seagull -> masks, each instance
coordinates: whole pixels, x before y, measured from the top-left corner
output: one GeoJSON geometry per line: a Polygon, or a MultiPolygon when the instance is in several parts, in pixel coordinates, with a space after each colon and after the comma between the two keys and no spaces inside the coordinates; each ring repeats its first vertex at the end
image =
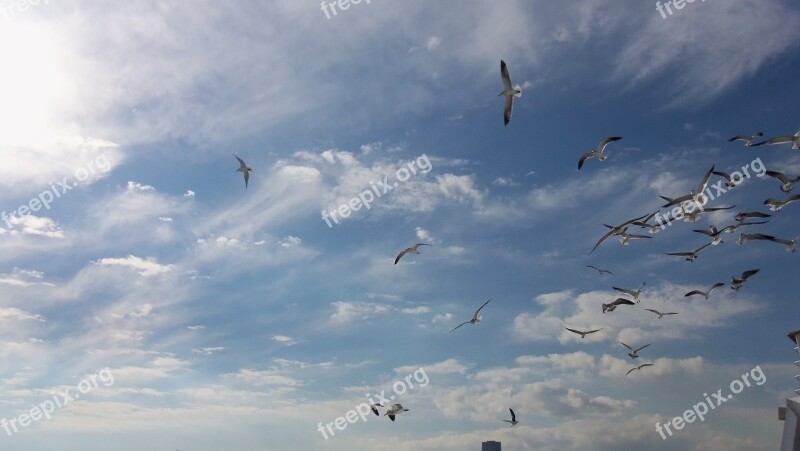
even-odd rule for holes
{"type": "Polygon", "coordinates": [[[510,423],[510,427],[512,427],[519,423],[516,419],[516,417],[514,412],[510,407],[509,410],[511,414],[511,420],[502,420],[502,421],[510,423]]]}
{"type": "Polygon", "coordinates": [[[590,253],[594,252],[598,246],[611,236],[614,235],[621,235],[625,233],[628,225],[641,220],[648,216],[647,214],[642,216],[635,218],[617,226],[612,226],[604,224],[606,227],[610,229],[596,244],[590,253]]]}
{"type": "Polygon", "coordinates": [[[679,313],[675,312],[667,312],[663,313],[653,309],[644,309],[646,310],[654,313],[658,315],[658,319],[660,319],[664,316],[671,315],[675,315],[679,313]]]}
{"type": "Polygon", "coordinates": [[[642,220],[638,221],[635,221],[630,224],[635,225],[640,227],[648,229],[648,233],[653,234],[657,234],[661,230],[661,226],[657,224],[650,224],[649,221],[655,216],[658,211],[656,211],[646,217],[642,220]]]}
{"type": "Polygon", "coordinates": [[[695,198],[703,194],[707,187],[711,176],[715,169],[715,164],[706,173],[698,186],[691,190],[689,194],[673,199],[665,196],[658,196],[667,201],[667,205],[663,205],[663,208],[668,208],[675,205],[682,204],[685,202],[695,200],[695,198]]]}
{"type": "Polygon", "coordinates": [[[395,420],[395,416],[405,411],[409,411],[409,409],[405,408],[400,404],[394,404],[385,412],[384,416],[388,416],[390,420],[394,422],[395,420]]]}
{"type": "Polygon", "coordinates": [[[759,212],[746,212],[744,213],[738,213],[734,218],[735,220],[740,222],[743,221],[748,218],[767,218],[771,217],[771,215],[759,212]]]}
{"type": "Polygon", "coordinates": [[[685,252],[669,253],[665,253],[666,255],[677,256],[682,256],[686,257],[686,260],[691,262],[695,261],[699,253],[707,247],[711,245],[711,243],[708,243],[693,251],[685,252]]]}
{"type": "Polygon", "coordinates": [[[649,366],[653,366],[653,364],[649,363],[645,364],[642,364],[637,367],[635,367],[630,370],[626,373],[626,376],[632,372],[636,370],[640,370],[645,367],[649,366]]]}
{"type": "Polygon", "coordinates": [[[791,179],[784,174],[776,171],[771,171],[769,170],[764,173],[768,176],[778,179],[781,183],[781,190],[785,193],[791,192],[795,184],[800,181],[800,176],[797,176],[791,179]]]}
{"type": "Polygon", "coordinates": [[[608,304],[602,303],[602,310],[604,314],[608,311],[608,312],[612,312],[620,305],[635,305],[634,302],[627,299],[621,298],[617,298],[616,300],[608,304]]]}
{"type": "Polygon", "coordinates": [[[605,148],[611,143],[622,139],[621,137],[614,136],[608,137],[601,141],[597,148],[589,152],[585,153],[581,156],[579,161],[578,168],[580,170],[588,158],[597,157],[600,161],[604,161],[608,158],[604,153],[605,148]]]}
{"type": "Polygon", "coordinates": [[[567,330],[574,333],[581,335],[581,338],[584,339],[586,335],[594,333],[602,330],[602,328],[594,330],[586,331],[581,331],[574,329],[568,328],[564,328],[567,330]]]}
{"type": "Polygon", "coordinates": [[[419,249],[418,251],[419,246],[423,246],[426,245],[430,246],[431,244],[422,243],[418,243],[413,246],[406,249],[399,253],[394,263],[396,265],[405,254],[409,253],[420,254],[419,249]]]}
{"type": "Polygon", "coordinates": [[[768,221],[746,222],[742,221],[735,224],[729,225],[723,228],[722,231],[729,233],[733,233],[739,228],[745,226],[755,225],[759,225],[768,223],[768,221]]]}
{"type": "Polygon", "coordinates": [[[732,277],[731,289],[738,290],[742,287],[747,279],[752,276],[758,273],[761,269],[754,269],[752,270],[748,270],[742,273],[741,278],[739,279],[732,277]]]}
{"type": "Polygon", "coordinates": [[[615,274],[609,270],[600,268],[595,266],[590,265],[586,265],[586,267],[594,269],[601,275],[605,273],[613,275],[615,274]]]}
{"type": "Polygon", "coordinates": [[[729,210],[735,208],[735,205],[730,207],[714,207],[702,209],[696,209],[689,213],[685,213],[684,217],[684,221],[693,223],[699,221],[699,218],[702,213],[709,213],[719,211],[729,210]]]}
{"type": "Polygon", "coordinates": [[[624,245],[626,246],[630,244],[630,240],[633,239],[650,239],[653,237],[651,236],[644,235],[638,234],[630,234],[626,232],[623,232],[620,236],[620,242],[624,245]]]}
{"type": "Polygon", "coordinates": [[[377,416],[379,416],[379,412],[377,408],[378,407],[384,407],[383,405],[379,403],[374,403],[376,404],[372,404],[370,407],[373,413],[377,416]]]}
{"type": "Polygon", "coordinates": [[[721,235],[724,229],[719,231],[714,225],[710,225],[708,230],[700,229],[696,229],[692,231],[704,234],[712,238],[711,245],[717,245],[723,242],[721,238],[721,235]]]}
{"type": "Polygon", "coordinates": [[[731,189],[735,188],[740,183],[744,180],[743,179],[738,182],[739,183],[734,182],[732,176],[728,173],[720,171],[713,171],[712,173],[719,176],[723,177],[726,181],[725,186],[726,188],[731,189]]]}
{"type": "Polygon", "coordinates": [[[689,297],[695,295],[702,295],[706,301],[710,299],[711,293],[717,288],[721,287],[725,285],[725,283],[716,283],[710,287],[707,291],[695,290],[689,292],[685,294],[685,297],[689,297]]]}
{"type": "Polygon", "coordinates": [[[741,234],[738,242],[741,244],[749,240],[762,240],[775,242],[787,246],[787,252],[795,252],[795,248],[797,243],[800,236],[799,236],[793,240],[780,239],[770,235],[760,234],[741,234]]]}
{"type": "Polygon", "coordinates": [[[788,143],[793,143],[792,149],[796,150],[800,149],[800,130],[791,136],[783,136],[774,138],[754,144],[752,146],[770,145],[788,143]]]}
{"type": "Polygon", "coordinates": [[[764,205],[768,205],[771,211],[775,212],[779,211],[784,207],[789,204],[798,200],[800,200],[800,194],[796,194],[791,196],[790,196],[783,200],[777,200],[773,198],[768,199],[764,201],[764,205]]]}
{"type": "Polygon", "coordinates": [[[239,162],[240,166],[236,171],[237,172],[243,172],[244,179],[245,183],[247,189],[249,178],[249,172],[253,170],[252,169],[246,165],[244,161],[241,158],[234,154],[234,155],[239,162]]]}
{"type": "Polygon", "coordinates": [[[740,141],[744,141],[746,146],[752,146],[754,141],[765,134],[760,131],[753,135],[739,135],[735,136],[729,140],[729,142],[740,141]]]}
{"type": "Polygon", "coordinates": [[[633,297],[633,298],[637,303],[640,302],[639,297],[643,289],[646,284],[644,281],[636,291],[630,289],[615,287],[611,287],[615,290],[629,295],[633,297]]]}
{"type": "Polygon", "coordinates": [[[631,351],[627,354],[633,359],[635,359],[639,357],[638,352],[643,349],[649,346],[650,344],[645,345],[635,349],[628,345],[622,342],[618,342],[627,348],[631,351]]]}
{"type": "Polygon", "coordinates": [[[505,62],[501,59],[501,76],[503,83],[504,89],[498,96],[505,96],[504,111],[504,124],[507,125],[511,119],[513,107],[513,97],[521,97],[522,93],[522,89],[519,85],[512,87],[509,71],[505,62]]]}
{"type": "Polygon", "coordinates": [[[451,332],[457,329],[466,324],[475,324],[479,323],[482,318],[479,313],[480,313],[481,309],[491,301],[491,299],[489,299],[481,306],[476,310],[471,320],[467,321],[464,322],[452,329],[451,328],[451,332]]]}

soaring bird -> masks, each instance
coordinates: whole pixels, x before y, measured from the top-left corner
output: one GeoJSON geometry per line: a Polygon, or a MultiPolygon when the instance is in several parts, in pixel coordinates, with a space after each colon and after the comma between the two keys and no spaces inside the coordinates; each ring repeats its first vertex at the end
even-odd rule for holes
{"type": "Polygon", "coordinates": [[[619,343],[631,351],[627,354],[633,359],[635,359],[639,357],[638,352],[652,344],[648,344],[635,349],[628,345],[622,342],[619,343]]]}
{"type": "Polygon", "coordinates": [[[629,295],[633,297],[636,303],[640,302],[639,297],[642,291],[646,284],[644,281],[637,290],[625,289],[627,288],[611,287],[615,290],[629,295]]]}
{"type": "Polygon", "coordinates": [[[751,146],[756,139],[764,135],[765,134],[760,131],[753,135],[739,135],[735,136],[729,140],[729,142],[740,141],[744,141],[746,146],[751,146]]]}
{"type": "Polygon", "coordinates": [[[240,167],[235,171],[238,172],[243,172],[244,179],[246,187],[247,190],[247,188],[249,180],[249,174],[252,170],[251,168],[247,166],[243,160],[241,158],[234,154],[235,158],[239,161],[240,167]]]}
{"type": "Polygon", "coordinates": [[[746,226],[755,225],[759,225],[768,223],[768,221],[748,222],[742,221],[735,224],[729,225],[720,230],[727,233],[733,233],[741,227],[746,226]]]}
{"type": "Polygon", "coordinates": [[[604,153],[606,147],[611,143],[622,139],[621,137],[613,136],[612,137],[608,137],[601,141],[596,149],[583,154],[580,158],[578,165],[578,169],[580,170],[584,164],[585,161],[590,158],[595,157],[602,161],[606,161],[607,157],[604,153]]]}
{"type": "Polygon", "coordinates": [[[574,333],[581,335],[581,338],[584,339],[586,335],[590,334],[595,333],[602,330],[602,328],[594,330],[586,331],[582,331],[574,329],[568,328],[564,328],[567,330],[574,333]]]}
{"type": "Polygon", "coordinates": [[[681,256],[686,257],[686,260],[692,262],[696,260],[700,252],[712,244],[708,243],[693,251],[684,252],[670,253],[665,253],[666,255],[677,256],[681,256]]]}
{"type": "Polygon", "coordinates": [[[419,249],[418,251],[419,246],[423,246],[426,245],[430,246],[431,244],[422,243],[418,243],[413,246],[408,248],[407,248],[399,253],[396,258],[394,263],[395,265],[399,262],[402,257],[408,253],[420,254],[419,249]]]}
{"type": "Polygon", "coordinates": [[[760,234],[741,234],[738,241],[740,245],[741,244],[749,240],[759,240],[770,241],[781,244],[785,245],[787,248],[787,252],[795,252],[796,245],[800,236],[799,236],[793,240],[781,239],[770,235],[760,234]]]}
{"type": "Polygon", "coordinates": [[[601,244],[610,237],[614,235],[621,235],[626,233],[628,225],[641,220],[650,215],[646,214],[639,217],[632,219],[621,224],[617,226],[611,226],[605,223],[604,226],[610,229],[604,236],[600,238],[594,247],[590,252],[590,255],[601,244]]]}
{"type": "Polygon", "coordinates": [[[522,93],[522,88],[518,85],[512,87],[512,84],[508,68],[505,62],[501,59],[501,76],[504,88],[502,92],[498,96],[505,96],[504,111],[504,124],[506,125],[511,121],[513,106],[513,97],[521,97],[522,93]]]}
{"type": "Polygon", "coordinates": [[[751,218],[758,218],[762,219],[771,217],[771,215],[759,212],[745,212],[739,213],[734,217],[735,220],[740,222],[746,219],[751,218]]]}
{"type": "Polygon", "coordinates": [[[630,234],[625,231],[620,236],[620,240],[621,244],[627,246],[630,244],[630,240],[635,239],[650,239],[653,237],[652,236],[637,234],[630,234]]]}
{"type": "Polygon", "coordinates": [[[654,309],[644,309],[646,310],[654,313],[658,315],[658,319],[660,319],[665,316],[679,314],[676,312],[667,312],[663,313],[654,309]]]}
{"type": "Polygon", "coordinates": [[[713,245],[717,245],[723,242],[721,235],[724,229],[722,230],[717,229],[715,225],[711,225],[707,230],[703,229],[696,229],[692,231],[704,234],[708,236],[712,239],[711,244],[713,245]]]}
{"type": "Polygon", "coordinates": [[[626,376],[632,372],[636,370],[640,370],[645,367],[652,366],[654,365],[650,363],[646,363],[648,364],[642,364],[629,370],[626,374],[626,376]]]}
{"type": "Polygon", "coordinates": [[[605,315],[606,312],[613,312],[618,306],[623,305],[635,305],[634,302],[627,299],[622,298],[618,298],[612,302],[607,304],[605,303],[602,304],[602,311],[605,315]]]}
{"type": "Polygon", "coordinates": [[[731,174],[721,171],[713,171],[713,174],[723,177],[726,180],[725,187],[729,189],[729,190],[734,188],[744,180],[742,177],[738,181],[734,180],[731,174]]]}
{"type": "Polygon", "coordinates": [[[764,173],[768,176],[775,178],[781,182],[781,190],[785,193],[791,192],[797,182],[800,181],[800,175],[793,178],[788,178],[785,174],[775,171],[771,171],[769,170],[764,173]]]}
{"type": "Polygon", "coordinates": [[[592,265],[586,265],[586,267],[591,268],[597,271],[601,275],[605,273],[613,275],[615,274],[609,270],[600,268],[592,265]]]}
{"type": "Polygon", "coordinates": [[[764,141],[752,145],[754,146],[771,145],[789,143],[793,143],[792,149],[796,150],[800,149],[800,130],[793,135],[777,137],[764,141]]]}
{"type": "Polygon", "coordinates": [[[712,292],[717,288],[721,287],[725,285],[725,283],[716,283],[710,287],[707,291],[695,290],[689,292],[685,294],[685,297],[689,297],[695,295],[701,295],[706,299],[704,300],[709,300],[712,292]]]}
{"type": "Polygon", "coordinates": [[[394,404],[385,412],[384,416],[388,416],[390,420],[394,422],[395,420],[395,416],[398,415],[403,412],[408,411],[410,410],[406,408],[405,408],[400,404],[394,404]]]}
{"type": "Polygon", "coordinates": [[[466,324],[475,324],[479,323],[482,318],[480,314],[481,309],[491,301],[491,299],[489,299],[481,306],[476,310],[472,318],[468,321],[466,321],[455,327],[456,328],[451,329],[451,332],[457,329],[466,324]]]}
{"type": "Polygon", "coordinates": [[[511,420],[502,420],[502,421],[510,423],[510,427],[512,427],[519,423],[518,422],[516,419],[516,417],[514,412],[510,407],[509,410],[511,414],[511,420]]]}
{"type": "Polygon", "coordinates": [[[761,269],[755,269],[751,270],[747,270],[742,273],[740,278],[732,277],[731,288],[738,291],[750,277],[758,273],[761,269]]]}
{"type": "Polygon", "coordinates": [[[800,200],[800,194],[797,194],[786,197],[788,198],[781,200],[777,200],[773,198],[770,198],[764,201],[764,205],[768,205],[771,211],[775,212],[779,211],[784,207],[796,201],[800,200]]]}
{"type": "Polygon", "coordinates": [[[711,176],[714,172],[715,166],[713,165],[706,173],[698,186],[691,190],[689,194],[675,198],[671,198],[664,196],[658,196],[667,201],[667,204],[663,205],[663,208],[667,208],[687,202],[694,201],[706,190],[711,176]]]}

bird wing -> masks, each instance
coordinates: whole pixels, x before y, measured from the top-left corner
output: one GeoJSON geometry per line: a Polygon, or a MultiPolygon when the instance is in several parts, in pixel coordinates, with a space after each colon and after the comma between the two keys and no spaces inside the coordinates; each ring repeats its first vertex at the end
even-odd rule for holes
{"type": "Polygon", "coordinates": [[[501,76],[505,92],[506,91],[513,89],[509,71],[507,66],[505,62],[501,59],[501,76]]]}
{"type": "Polygon", "coordinates": [[[725,285],[725,283],[716,283],[710,287],[709,292],[710,293],[717,288],[721,287],[725,285]]]}
{"type": "Polygon", "coordinates": [[[598,246],[612,235],[614,230],[613,229],[613,228],[602,237],[598,241],[590,253],[590,254],[595,251],[598,246]]]}
{"type": "Polygon", "coordinates": [[[235,158],[239,161],[240,164],[240,168],[238,169],[243,169],[247,168],[246,164],[245,163],[241,158],[234,154],[235,158]]]}
{"type": "Polygon", "coordinates": [[[513,108],[513,96],[505,96],[504,109],[504,124],[507,125],[510,121],[512,116],[513,108]]]}
{"type": "Polygon", "coordinates": [[[584,332],[569,328],[564,328],[567,330],[574,333],[581,335],[583,335],[583,333],[584,332]]]}
{"type": "Polygon", "coordinates": [[[712,173],[716,175],[720,176],[724,178],[729,182],[733,181],[732,180],[732,178],[730,174],[720,171],[713,171],[712,173]]]}
{"type": "Polygon", "coordinates": [[[509,410],[511,414],[512,419],[511,422],[515,422],[516,421],[515,417],[515,413],[514,412],[510,407],[509,410]]]}
{"type": "Polygon", "coordinates": [[[634,302],[627,299],[622,298],[618,298],[611,304],[614,305],[635,305],[635,303],[634,302]]]}
{"type": "Polygon", "coordinates": [[[633,348],[632,348],[628,345],[622,342],[618,342],[627,348],[631,351],[633,351],[633,348]]]}
{"type": "Polygon", "coordinates": [[[629,289],[616,287],[612,287],[614,290],[628,294],[632,296],[635,296],[636,294],[634,291],[629,289]]]}
{"type": "Polygon", "coordinates": [[[756,274],[761,270],[759,269],[753,269],[755,270],[750,270],[743,272],[741,276],[741,280],[744,281],[748,279],[750,277],[756,274]]]}
{"type": "Polygon", "coordinates": [[[589,334],[597,332],[602,330],[602,328],[598,329],[585,332],[587,333],[585,334],[589,334]]]}
{"type": "Polygon", "coordinates": [[[677,252],[675,253],[665,253],[666,255],[677,256],[689,256],[694,254],[694,252],[677,252]]]}
{"type": "Polygon", "coordinates": [[[647,347],[652,344],[648,344],[643,346],[642,346],[635,350],[634,352],[637,352],[647,347]]]}
{"type": "Polygon", "coordinates": [[[638,367],[635,367],[631,369],[626,373],[626,377],[628,375],[632,372],[639,369],[638,367]]]}
{"type": "Polygon", "coordinates": [[[707,172],[702,179],[700,184],[695,192],[697,194],[699,194],[705,191],[709,182],[711,176],[715,169],[715,165],[712,165],[712,166],[707,172]]]}
{"type": "Polygon", "coordinates": [[[788,143],[795,141],[793,136],[783,136],[781,137],[777,137],[754,144],[752,146],[770,145],[788,143]]]}
{"type": "Polygon", "coordinates": [[[686,293],[684,297],[688,297],[694,295],[701,295],[705,296],[706,293],[702,291],[698,290],[694,290],[687,293],[686,293]]]}
{"type": "Polygon", "coordinates": [[[733,142],[738,140],[747,141],[751,139],[751,137],[746,135],[737,135],[729,140],[729,142],[733,142]]]}
{"type": "Polygon", "coordinates": [[[653,309],[644,309],[646,310],[654,313],[658,315],[661,315],[661,312],[658,311],[653,309]]]}
{"type": "Polygon", "coordinates": [[[640,364],[638,368],[640,369],[644,367],[651,366],[655,365],[651,363],[647,363],[645,364],[640,364]]]}
{"type": "Polygon", "coordinates": [[[611,143],[622,139],[621,137],[613,136],[612,137],[608,137],[603,140],[599,145],[598,148],[600,152],[601,154],[607,146],[607,145],[611,143]]]}
{"type": "Polygon", "coordinates": [[[394,263],[396,265],[403,256],[409,252],[410,252],[410,248],[407,248],[399,253],[394,263]]]}
{"type": "Polygon", "coordinates": [[[457,329],[466,324],[470,323],[471,322],[467,321],[462,323],[456,327],[452,329],[451,328],[451,332],[457,329]]]}
{"type": "Polygon", "coordinates": [[[482,308],[490,302],[491,302],[491,299],[488,299],[483,305],[478,308],[473,316],[473,319],[477,319],[478,315],[482,308]]]}
{"type": "Polygon", "coordinates": [[[707,247],[711,245],[711,243],[707,243],[699,248],[692,253],[697,254],[707,247]]]}
{"type": "Polygon", "coordinates": [[[395,420],[395,415],[388,415],[389,419],[394,422],[395,420]]]}
{"type": "Polygon", "coordinates": [[[245,182],[246,188],[248,187],[249,177],[249,171],[243,171],[244,180],[245,182]]]}
{"type": "Polygon", "coordinates": [[[579,171],[581,169],[587,159],[593,157],[595,152],[591,151],[586,153],[585,153],[580,157],[578,167],[579,171]]]}
{"type": "Polygon", "coordinates": [[[764,173],[769,176],[777,179],[781,181],[781,182],[785,184],[790,183],[790,181],[786,175],[782,173],[775,171],[771,171],[769,170],[764,173]]]}

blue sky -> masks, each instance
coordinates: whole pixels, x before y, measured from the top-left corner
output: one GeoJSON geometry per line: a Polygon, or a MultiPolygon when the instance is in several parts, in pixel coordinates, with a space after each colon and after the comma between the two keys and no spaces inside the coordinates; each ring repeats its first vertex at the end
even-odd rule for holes
{"type": "MultiPolygon", "coordinates": [[[[318,2],[42,2],[0,12],[0,208],[7,214],[58,188],[50,207],[0,223],[0,418],[11,420],[105,369],[113,376],[68,405],[10,435],[0,430],[2,449],[157,449],[186,451],[319,449],[478,450],[482,440],[500,440],[505,450],[751,450],[777,447],[782,427],[775,410],[796,386],[787,332],[797,329],[797,255],[769,241],[736,244],[737,232],[690,263],[663,253],[695,249],[708,240],[691,229],[728,225],[740,211],[765,211],[764,199],[785,197],[772,177],[753,177],[708,205],[734,209],[705,215],[696,223],[676,223],[652,238],[621,246],[617,236],[588,253],[609,225],[658,210],[663,195],[676,198],[695,186],[710,166],[729,172],[758,160],[771,170],[800,175],[800,154],[788,145],[753,147],[727,141],[733,135],[763,131],[767,138],[797,133],[798,69],[798,6],[789,0],[695,1],[664,20],[651,2],[617,1],[392,2],[372,0],[327,18],[318,2]],[[386,392],[422,367],[427,379],[398,398],[408,411],[394,421],[370,416],[325,439],[318,429],[382,390],[386,392]],[[653,425],[666,422],[758,366],[767,382],[753,386],[664,441],[653,425]],[[331,228],[320,218],[408,164],[426,158],[430,166],[331,228]],[[499,59],[523,88],[510,124],[503,126],[499,59]],[[682,295],[754,268],[762,270],[739,291],[720,287],[708,302],[682,295]],[[646,280],[641,302],[603,315],[600,305],[617,297],[612,286],[636,288],[646,280]],[[578,172],[578,157],[611,134],[624,137],[608,147],[608,161],[591,160],[578,172]],[[639,359],[655,365],[625,376],[634,364],[618,341],[648,346],[639,359]],[[488,299],[481,322],[448,332],[488,299]],[[393,265],[396,253],[418,241],[433,244],[393,265]],[[254,168],[246,190],[234,152],[254,168]],[[563,328],[604,328],[583,340],[563,328]],[[584,265],[609,267],[616,275],[600,276],[584,265]],[[660,320],[644,308],[680,313],[660,320]],[[522,423],[508,429],[508,407],[522,423]]],[[[750,231],[795,239],[800,207],[794,203],[750,231]]]]}

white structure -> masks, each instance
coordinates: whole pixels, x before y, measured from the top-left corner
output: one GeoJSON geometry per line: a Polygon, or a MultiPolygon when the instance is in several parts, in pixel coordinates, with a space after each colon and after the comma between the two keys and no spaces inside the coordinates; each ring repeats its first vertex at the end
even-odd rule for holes
{"type": "MultiPolygon", "coordinates": [[[[779,407],[779,419],[784,421],[784,426],[780,451],[800,451],[800,396],[795,396],[786,400],[786,407],[779,407]]],[[[788,337],[795,343],[795,350],[800,352],[800,330],[788,333],[788,337]]],[[[796,360],[795,364],[800,367],[800,360],[796,360]]],[[[800,382],[800,375],[796,375],[795,378],[800,382]]],[[[800,395],[800,389],[796,389],[795,393],[800,395]]]]}

